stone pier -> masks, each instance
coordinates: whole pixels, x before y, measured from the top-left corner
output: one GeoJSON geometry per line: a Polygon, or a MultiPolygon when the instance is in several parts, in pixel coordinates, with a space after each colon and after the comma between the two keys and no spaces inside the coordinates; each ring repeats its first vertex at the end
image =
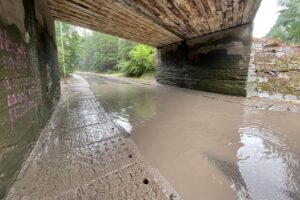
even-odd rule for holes
{"type": "Polygon", "coordinates": [[[204,36],[165,46],[158,49],[158,58],[157,79],[160,83],[187,88],[240,96],[246,96],[246,86],[251,49],[253,24],[248,24],[204,36]]]}

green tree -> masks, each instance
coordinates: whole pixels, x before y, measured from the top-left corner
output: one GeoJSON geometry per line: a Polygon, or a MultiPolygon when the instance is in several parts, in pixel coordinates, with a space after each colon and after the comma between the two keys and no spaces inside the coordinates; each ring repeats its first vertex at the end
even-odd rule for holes
{"type": "Polygon", "coordinates": [[[133,50],[131,50],[129,55],[130,59],[128,62],[124,62],[119,65],[120,69],[128,76],[140,76],[144,73],[149,73],[154,72],[155,68],[155,62],[156,52],[155,48],[148,46],[140,44],[133,48],[133,50]]]}
{"type": "Polygon", "coordinates": [[[114,70],[118,62],[118,38],[113,36],[107,35],[102,33],[92,32],[91,34],[87,35],[85,35],[84,40],[84,51],[83,56],[81,60],[79,68],[82,70],[94,71],[103,72],[111,70],[114,70]]]}
{"type": "Polygon", "coordinates": [[[78,69],[82,71],[93,71],[93,56],[95,49],[94,50],[94,45],[92,39],[92,37],[90,33],[86,32],[86,29],[83,33],[83,51],[80,58],[80,62],[78,68],[78,69]]]}
{"type": "MultiPolygon", "coordinates": [[[[145,73],[154,72],[155,68],[155,58],[156,52],[155,48],[140,44],[113,36],[101,33],[85,30],[81,31],[77,28],[68,24],[62,23],[62,27],[64,46],[64,52],[66,71],[67,73],[71,73],[76,69],[84,71],[89,71],[104,72],[120,70],[128,76],[139,76],[145,73]]],[[[56,26],[59,55],[59,60],[61,68],[61,72],[63,72],[61,41],[60,28],[58,21],[56,26]]]]}
{"type": "Polygon", "coordinates": [[[137,45],[137,43],[127,40],[120,38],[119,37],[118,52],[118,58],[119,62],[129,61],[130,57],[130,55],[129,55],[131,50],[137,45]]]}
{"type": "Polygon", "coordinates": [[[83,50],[82,46],[83,44],[83,40],[74,26],[64,23],[62,23],[62,30],[60,30],[60,22],[56,22],[56,31],[57,39],[58,51],[59,61],[60,71],[62,75],[64,72],[63,65],[63,61],[62,48],[61,39],[63,39],[65,67],[66,73],[67,75],[75,71],[78,66],[80,62],[80,56],[83,50]],[[62,31],[62,36],[61,34],[62,31]]]}
{"type": "Polygon", "coordinates": [[[105,71],[114,70],[118,62],[118,38],[116,37],[104,34],[99,34],[98,32],[98,46],[99,48],[96,53],[99,56],[96,56],[94,62],[95,62],[94,65],[96,67],[97,71],[105,71]]]}
{"type": "Polygon", "coordinates": [[[268,35],[270,37],[296,43],[300,43],[300,0],[279,0],[279,4],[285,8],[280,11],[280,14],[276,23],[268,35]]]}

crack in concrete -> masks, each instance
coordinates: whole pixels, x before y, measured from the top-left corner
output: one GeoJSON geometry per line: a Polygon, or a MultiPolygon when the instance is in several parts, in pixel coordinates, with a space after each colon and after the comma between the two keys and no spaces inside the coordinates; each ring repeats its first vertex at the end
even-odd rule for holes
{"type": "Polygon", "coordinates": [[[73,128],[69,128],[69,130],[67,127],[66,131],[69,131],[76,130],[84,128],[93,126],[98,125],[100,125],[102,123],[100,122],[92,124],[90,124],[86,125],[73,128]]]}
{"type": "Polygon", "coordinates": [[[95,182],[103,179],[107,177],[117,173],[122,170],[132,167],[140,163],[141,163],[141,161],[137,161],[133,163],[128,165],[124,166],[123,167],[106,174],[106,175],[99,177],[95,179],[94,179],[88,183],[87,183],[80,187],[75,188],[65,192],[60,195],[56,196],[56,197],[52,199],[55,200],[68,194],[77,190],[81,190],[84,186],[87,186],[95,182]]]}

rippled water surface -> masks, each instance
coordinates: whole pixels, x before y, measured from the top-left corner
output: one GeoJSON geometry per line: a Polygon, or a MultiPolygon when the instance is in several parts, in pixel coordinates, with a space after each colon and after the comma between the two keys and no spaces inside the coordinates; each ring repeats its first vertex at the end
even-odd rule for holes
{"type": "Polygon", "coordinates": [[[252,199],[256,200],[275,199],[300,199],[300,113],[269,111],[241,105],[248,100],[226,96],[169,87],[154,87],[136,84],[113,78],[85,74],[84,76],[88,81],[98,100],[111,115],[117,124],[129,133],[140,149],[146,160],[156,167],[185,200],[216,199],[252,199]]]}

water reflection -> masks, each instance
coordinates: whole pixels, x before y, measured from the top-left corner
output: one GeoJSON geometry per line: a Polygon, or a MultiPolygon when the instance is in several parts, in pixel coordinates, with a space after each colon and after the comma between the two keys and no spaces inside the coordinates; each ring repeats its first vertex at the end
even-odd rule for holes
{"type": "Polygon", "coordinates": [[[242,146],[237,152],[237,157],[240,159],[238,163],[239,169],[245,181],[250,199],[282,199],[286,200],[291,199],[300,199],[299,192],[299,166],[299,154],[292,152],[285,143],[284,132],[278,132],[271,127],[266,126],[262,121],[268,119],[268,114],[262,115],[263,111],[259,112],[246,109],[244,117],[244,122],[245,126],[241,127],[239,130],[242,146]]]}
{"type": "Polygon", "coordinates": [[[300,113],[266,111],[244,106],[238,99],[227,96],[203,93],[195,91],[191,92],[180,88],[154,88],[133,84],[117,80],[89,75],[87,77],[94,92],[97,96],[98,100],[120,126],[132,133],[132,138],[138,146],[144,157],[159,170],[162,174],[180,194],[183,198],[192,200],[205,199],[215,200],[224,199],[258,200],[273,199],[300,199],[300,169],[299,165],[300,155],[300,122],[300,113]]]}
{"type": "Polygon", "coordinates": [[[110,115],[113,119],[115,123],[122,127],[127,133],[131,133],[133,128],[133,127],[130,122],[129,120],[130,116],[124,112],[111,112],[110,115]]]}
{"type": "Polygon", "coordinates": [[[129,84],[128,82],[116,79],[112,79],[108,77],[93,75],[83,75],[89,82],[92,89],[96,95],[97,99],[117,124],[123,128],[127,133],[131,133],[133,131],[133,127],[142,125],[146,121],[154,117],[156,113],[155,91],[153,88],[146,86],[129,84]]]}
{"type": "Polygon", "coordinates": [[[239,198],[244,200],[249,199],[249,195],[247,186],[243,177],[243,176],[240,171],[239,165],[238,165],[234,162],[230,162],[214,156],[209,154],[205,154],[206,158],[218,169],[224,173],[232,182],[231,188],[237,192],[237,195],[239,198]]]}

